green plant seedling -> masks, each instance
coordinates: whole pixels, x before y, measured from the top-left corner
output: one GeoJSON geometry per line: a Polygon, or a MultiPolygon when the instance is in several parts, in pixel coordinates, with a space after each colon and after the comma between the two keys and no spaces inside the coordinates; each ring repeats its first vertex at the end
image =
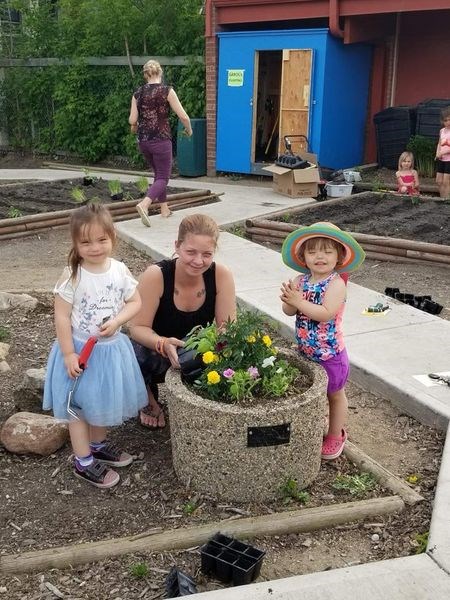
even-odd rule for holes
{"type": "Polygon", "coordinates": [[[429,533],[428,531],[421,534],[416,534],[414,540],[415,538],[415,544],[417,544],[415,547],[415,554],[420,554],[425,552],[428,542],[429,533]]]}
{"type": "Polygon", "coordinates": [[[419,175],[428,178],[433,178],[435,169],[435,157],[436,141],[432,139],[418,135],[416,135],[411,137],[407,145],[407,150],[414,154],[415,162],[415,167],[417,170],[419,175]]]}
{"type": "Polygon", "coordinates": [[[130,568],[131,575],[139,579],[141,579],[147,577],[149,573],[149,569],[147,564],[142,562],[132,564],[130,568]]]}
{"type": "Polygon", "coordinates": [[[77,187],[76,187],[71,190],[70,194],[73,200],[77,203],[83,203],[87,201],[87,198],[85,193],[81,188],[77,187]]]}
{"type": "Polygon", "coordinates": [[[333,488],[340,491],[345,491],[355,496],[362,496],[373,489],[376,484],[376,480],[372,474],[368,473],[359,473],[361,474],[349,475],[338,475],[332,484],[333,488]]]}
{"type": "Polygon", "coordinates": [[[234,226],[228,231],[231,233],[239,237],[244,238],[245,236],[245,229],[242,227],[238,226],[234,226]]]}
{"type": "Polygon", "coordinates": [[[283,483],[280,487],[280,493],[282,498],[283,504],[287,504],[294,500],[302,504],[306,504],[310,501],[310,496],[308,492],[299,489],[297,481],[294,478],[288,477],[283,483]]]}
{"type": "Polygon", "coordinates": [[[144,176],[140,176],[135,182],[135,184],[138,190],[141,194],[145,194],[148,188],[148,179],[144,176]]]}
{"type": "Polygon", "coordinates": [[[189,500],[184,504],[183,509],[183,513],[187,516],[191,515],[197,510],[198,506],[196,501],[194,500],[189,500]]]}
{"type": "Polygon", "coordinates": [[[23,214],[20,209],[16,208],[18,207],[11,206],[8,210],[7,214],[8,218],[18,218],[22,216],[23,216],[23,214]]]}
{"type": "Polygon", "coordinates": [[[10,338],[10,331],[6,326],[0,325],[0,342],[7,342],[10,338]]]}
{"type": "Polygon", "coordinates": [[[121,182],[118,180],[109,180],[108,183],[108,188],[110,192],[111,195],[115,195],[120,193],[123,191],[122,188],[121,182]]]}

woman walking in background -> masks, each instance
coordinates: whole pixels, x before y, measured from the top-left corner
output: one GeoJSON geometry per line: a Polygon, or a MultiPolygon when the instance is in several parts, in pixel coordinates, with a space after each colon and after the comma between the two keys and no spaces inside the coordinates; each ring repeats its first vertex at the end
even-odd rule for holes
{"type": "Polygon", "coordinates": [[[184,126],[186,135],[192,136],[192,129],[189,117],[183,107],[172,87],[162,83],[162,69],[158,61],[150,60],[143,67],[144,76],[146,83],[137,89],[132,98],[129,119],[132,133],[137,133],[139,150],[154,173],[154,182],[149,187],[143,200],[137,204],[137,210],[144,225],[150,227],[151,223],[148,216],[148,208],[152,202],[159,202],[161,206],[161,216],[169,217],[171,212],[166,201],[166,193],[168,181],[170,177],[172,164],[172,140],[169,120],[170,108],[174,111],[184,126]]]}

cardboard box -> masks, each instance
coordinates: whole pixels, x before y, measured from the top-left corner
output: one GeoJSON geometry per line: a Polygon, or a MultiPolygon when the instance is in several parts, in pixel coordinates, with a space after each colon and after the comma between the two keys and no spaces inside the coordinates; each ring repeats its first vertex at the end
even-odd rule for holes
{"type": "Polygon", "coordinates": [[[308,153],[301,153],[301,157],[316,166],[304,169],[291,169],[272,164],[262,169],[273,174],[273,190],[281,194],[291,197],[314,197],[318,195],[318,183],[320,179],[319,171],[317,167],[317,155],[308,153]]]}

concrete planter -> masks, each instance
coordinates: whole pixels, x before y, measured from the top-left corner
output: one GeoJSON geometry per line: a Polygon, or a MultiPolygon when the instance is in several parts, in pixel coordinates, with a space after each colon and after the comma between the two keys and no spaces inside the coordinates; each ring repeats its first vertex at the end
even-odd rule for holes
{"type": "Polygon", "coordinates": [[[290,477],[296,479],[302,488],[308,486],[317,476],[320,466],[320,455],[323,432],[323,417],[325,413],[326,375],[321,367],[298,357],[295,353],[283,352],[310,377],[311,385],[303,394],[275,402],[271,406],[267,404],[245,408],[232,404],[225,404],[205,399],[195,394],[183,384],[178,371],[170,370],[167,374],[168,397],[173,463],[176,474],[184,484],[189,484],[196,491],[227,501],[266,501],[279,497],[279,487],[290,477]]]}

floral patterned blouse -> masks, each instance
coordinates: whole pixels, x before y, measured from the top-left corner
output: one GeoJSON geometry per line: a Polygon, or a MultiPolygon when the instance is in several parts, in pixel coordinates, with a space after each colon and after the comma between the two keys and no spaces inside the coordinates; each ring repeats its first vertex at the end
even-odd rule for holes
{"type": "MultiPolygon", "coordinates": [[[[325,361],[340,353],[345,347],[343,338],[342,321],[345,304],[344,302],[335,317],[329,321],[321,322],[313,320],[298,312],[296,316],[295,329],[295,333],[299,352],[306,357],[316,362],[325,361]]],[[[335,271],[325,279],[319,282],[310,282],[310,274],[304,275],[299,281],[297,289],[303,291],[303,298],[315,304],[319,305],[323,304],[323,299],[326,291],[330,283],[334,278],[339,276],[335,271]]]]}
{"type": "Polygon", "coordinates": [[[170,106],[167,100],[171,87],[160,83],[146,83],[137,90],[134,94],[138,110],[138,140],[143,141],[171,139],[171,131],[169,121],[170,106]]]}

